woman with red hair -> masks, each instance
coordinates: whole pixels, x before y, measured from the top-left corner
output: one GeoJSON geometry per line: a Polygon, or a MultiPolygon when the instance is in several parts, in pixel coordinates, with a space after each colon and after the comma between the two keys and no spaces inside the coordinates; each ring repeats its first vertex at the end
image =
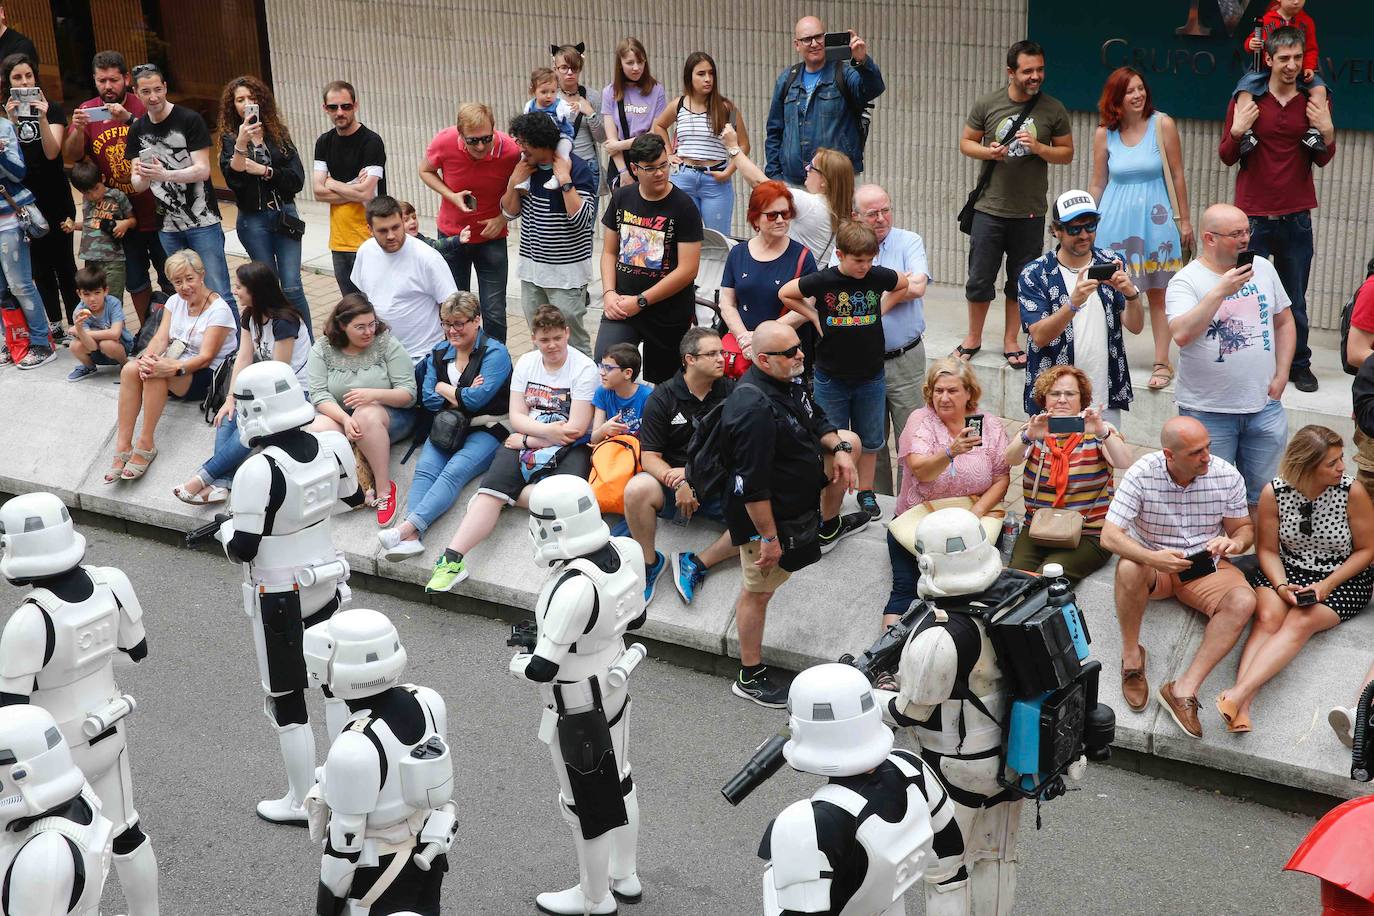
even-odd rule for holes
{"type": "Polygon", "coordinates": [[[810,250],[800,242],[789,238],[789,228],[797,213],[793,194],[782,181],[765,180],[755,186],[749,199],[747,219],[756,234],[747,243],[736,245],[727,257],[720,286],[720,305],[722,317],[748,361],[753,361],[752,332],[763,321],[778,319],[781,309],[778,292],[790,279],[816,271],[816,262],[810,250]]]}
{"type": "Polygon", "coordinates": [[[1171,340],[1165,315],[1165,291],[1171,277],[1184,265],[1184,249],[1191,250],[1194,241],[1178,130],[1172,117],[1155,110],[1143,75],[1131,67],[1120,67],[1108,77],[1099,102],[1100,125],[1094,132],[1092,194],[1102,214],[1097,233],[1098,247],[1118,255],[1140,289],[1146,290],[1154,345],[1154,362],[1148,388],[1159,391],[1169,384],[1175,372],[1168,358],[1171,340]]]}

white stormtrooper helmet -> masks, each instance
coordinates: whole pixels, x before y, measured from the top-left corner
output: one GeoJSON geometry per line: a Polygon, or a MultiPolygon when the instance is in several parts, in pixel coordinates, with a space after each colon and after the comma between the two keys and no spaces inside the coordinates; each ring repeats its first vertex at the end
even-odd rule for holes
{"type": "Polygon", "coordinates": [[[57,496],[43,491],[14,496],[0,508],[0,547],[4,548],[0,561],[0,574],[10,581],[15,582],[59,574],[76,567],[84,556],[86,545],[85,538],[75,530],[67,508],[57,496]]]}
{"type": "Polygon", "coordinates": [[[6,825],[20,818],[37,816],[70,800],[82,791],[85,781],[83,773],[74,763],[69,749],[53,717],[41,707],[30,705],[14,705],[0,708],[0,825],[6,825]]]}
{"type": "Polygon", "coordinates": [[[893,746],[893,732],[883,723],[882,714],[868,680],[851,665],[830,663],[812,667],[800,673],[790,686],[788,702],[791,737],[784,747],[784,756],[790,765],[798,770],[828,777],[852,776],[872,770],[888,756],[893,746]]]}
{"type": "Polygon", "coordinates": [[[259,438],[301,427],[313,421],[316,414],[315,408],[310,404],[294,371],[285,363],[274,360],[253,363],[239,372],[233,388],[240,439],[245,446],[251,446],[259,438]]]}
{"type": "Polygon", "coordinates": [[[916,546],[920,575],[917,591],[921,598],[955,596],[981,592],[995,582],[1002,569],[1000,554],[994,544],[988,541],[986,533],[977,516],[963,508],[947,508],[934,511],[919,523],[916,534],[916,546]]]}
{"type": "Polygon", "coordinates": [[[564,474],[555,474],[535,484],[529,496],[530,530],[535,548],[535,562],[546,567],[558,560],[565,560],[588,554],[607,544],[610,538],[609,528],[602,519],[597,499],[588,481],[580,477],[564,474]]]}
{"type": "Polygon", "coordinates": [[[372,696],[397,685],[407,663],[407,654],[393,625],[385,615],[372,609],[356,608],[338,612],[328,620],[315,625],[305,631],[302,648],[308,674],[311,679],[329,688],[334,695],[345,700],[372,696]]]}

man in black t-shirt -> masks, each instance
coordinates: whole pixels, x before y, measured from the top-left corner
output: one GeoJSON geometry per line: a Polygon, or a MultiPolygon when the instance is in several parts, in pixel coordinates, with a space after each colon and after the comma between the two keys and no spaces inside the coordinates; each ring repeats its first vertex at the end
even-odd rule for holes
{"type": "Polygon", "coordinates": [[[598,362],[610,346],[623,342],[644,346],[643,378],[655,385],[673,376],[679,364],[678,345],[695,316],[694,284],[699,266],[703,226],[700,214],[692,199],[669,182],[669,159],[663,140],[652,133],[639,136],[624,155],[634,165],[639,182],[622,187],[613,194],[602,221],[606,231],[601,262],[604,314],[594,350],[598,362]]]}
{"type": "Polygon", "coordinates": [[[326,85],[323,95],[323,106],[334,126],[318,138],[315,145],[313,168],[313,190],[316,200],[330,204],[330,247],[336,282],[342,295],[360,292],[350,279],[358,248],[372,236],[364,212],[365,205],[376,197],[387,193],[384,171],[386,156],[382,137],[358,122],[356,91],[349,82],[338,80],[326,85]]]}
{"type": "Polygon", "coordinates": [[[40,61],[36,48],[32,39],[7,25],[7,18],[3,5],[0,3],[0,60],[17,53],[25,54],[34,62],[35,68],[40,61]]]}
{"type": "Polygon", "coordinates": [[[128,130],[124,155],[132,164],[130,183],[137,193],[150,188],[158,204],[160,242],[167,255],[186,248],[195,251],[204,263],[206,284],[223,298],[230,307],[237,323],[239,313],[232,293],[224,246],[225,240],[211,177],[209,132],[202,117],[191,109],[171,103],[167,98],[168,87],[163,74],[154,64],[142,64],[133,69],[134,88],[146,111],[128,130]]]}
{"type": "Polygon", "coordinates": [[[879,247],[874,230],[862,223],[846,221],[838,228],[835,245],[838,265],[789,281],[779,292],[782,302],[793,311],[782,320],[796,328],[811,319],[820,329],[814,377],[814,397],[829,419],[839,427],[852,429],[861,441],[863,451],[858,460],[858,505],[874,520],[881,515],[873,488],[877,453],[885,447],[886,421],[885,411],[884,334],[880,317],[900,301],[909,284],[906,276],[887,268],[872,266],[879,247]],[[806,301],[814,300],[814,310],[806,301]]]}

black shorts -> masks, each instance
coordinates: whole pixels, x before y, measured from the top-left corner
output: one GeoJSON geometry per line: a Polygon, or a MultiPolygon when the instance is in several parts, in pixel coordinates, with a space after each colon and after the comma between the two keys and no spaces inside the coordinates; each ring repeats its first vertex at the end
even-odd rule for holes
{"type": "Polygon", "coordinates": [[[971,302],[990,302],[994,299],[997,276],[1005,258],[1006,279],[1004,287],[1005,297],[1013,301],[1017,299],[1019,273],[1029,262],[1042,254],[1045,246],[1045,217],[1012,218],[992,216],[976,210],[970,240],[966,299],[971,302]]]}
{"type": "Polygon", "coordinates": [[[561,458],[555,468],[540,473],[527,481],[520,466],[521,451],[504,447],[498,450],[481,482],[478,492],[505,498],[508,505],[513,504],[524,488],[551,474],[570,474],[584,478],[588,477],[591,469],[590,450],[585,444],[570,448],[561,458]]]}
{"type": "Polygon", "coordinates": [[[211,368],[206,367],[197,370],[192,374],[190,386],[184,394],[178,395],[169,390],[168,397],[174,400],[189,401],[199,401],[203,400],[210,387],[214,372],[211,368]]]}
{"type": "Polygon", "coordinates": [[[678,309],[673,314],[654,314],[655,305],[648,310],[625,320],[602,319],[595,344],[594,359],[599,362],[610,347],[618,343],[643,344],[642,379],[653,384],[659,384],[672,378],[681,366],[679,347],[682,338],[693,323],[694,312],[690,309],[678,309]]]}

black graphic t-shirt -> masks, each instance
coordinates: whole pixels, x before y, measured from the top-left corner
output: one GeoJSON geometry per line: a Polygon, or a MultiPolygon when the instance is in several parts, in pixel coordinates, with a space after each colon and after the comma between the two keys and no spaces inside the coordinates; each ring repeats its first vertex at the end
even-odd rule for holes
{"type": "MultiPolygon", "coordinates": [[[[210,149],[211,138],[204,121],[198,113],[181,105],[173,105],[170,114],[159,123],[154,123],[149,115],[140,116],[129,130],[124,151],[125,160],[156,159],[166,170],[178,170],[193,166],[192,152],[210,149]]],[[[159,215],[159,228],[168,231],[181,231],[214,225],[220,221],[217,203],[211,181],[207,180],[190,184],[160,181],[151,182],[151,190],[157,202],[159,215]]]]}
{"type": "MultiPolygon", "coordinates": [[[[65,176],[61,154],[50,160],[42,148],[41,124],[35,114],[34,118],[16,118],[15,128],[24,156],[27,172],[24,183],[34,194],[40,209],[52,225],[64,219],[74,217],[75,209],[71,188],[65,176]]],[[[66,128],[67,118],[64,110],[58,103],[50,102],[47,114],[48,125],[66,128]]]]}
{"type": "MultiPolygon", "coordinates": [[[[687,195],[672,185],[667,196],[658,201],[647,201],[642,197],[638,184],[631,184],[614,192],[602,220],[604,226],[619,234],[615,289],[622,295],[637,296],[652,287],[675,268],[678,262],[678,243],[702,242],[703,224],[697,207],[687,195]]],[[[694,309],[694,288],[691,284],[667,299],[652,305],[646,314],[656,313],[679,320],[694,309]]]]}
{"type": "Polygon", "coordinates": [[[828,376],[850,380],[869,380],[883,371],[884,340],[880,307],[883,294],[895,288],[899,276],[891,269],[875,266],[862,278],[853,278],[840,273],[839,267],[830,267],[799,278],[799,288],[804,296],[814,298],[822,329],[822,335],[817,348],[816,368],[828,376]]]}

